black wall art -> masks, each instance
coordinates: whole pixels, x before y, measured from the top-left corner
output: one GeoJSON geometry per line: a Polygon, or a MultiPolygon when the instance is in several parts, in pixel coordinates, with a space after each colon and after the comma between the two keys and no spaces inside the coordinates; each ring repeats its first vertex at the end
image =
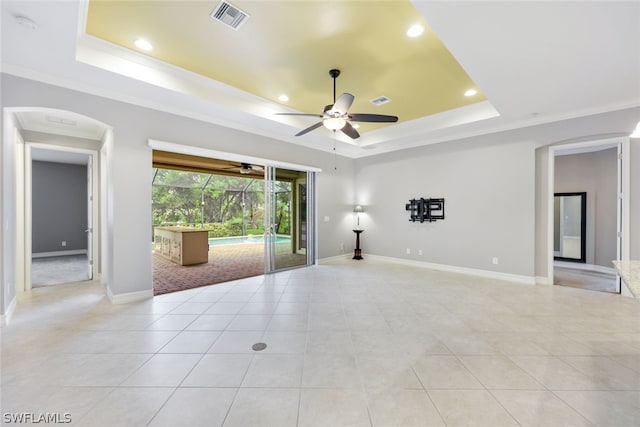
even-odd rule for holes
{"type": "Polygon", "coordinates": [[[445,215],[444,206],[445,202],[444,198],[421,198],[419,199],[411,199],[408,204],[405,205],[405,210],[410,211],[410,216],[409,221],[414,222],[434,222],[437,220],[441,220],[445,219],[445,215]]]}

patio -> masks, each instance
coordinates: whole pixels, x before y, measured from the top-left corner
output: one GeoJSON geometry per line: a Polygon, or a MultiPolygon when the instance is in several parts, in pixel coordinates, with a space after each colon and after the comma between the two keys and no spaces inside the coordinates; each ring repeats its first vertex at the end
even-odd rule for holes
{"type": "MultiPolygon", "coordinates": [[[[155,253],[152,260],[153,268],[153,283],[154,295],[157,295],[221,283],[243,278],[265,274],[264,243],[242,243],[216,246],[209,246],[208,263],[188,266],[182,266],[172,262],[155,253]]],[[[290,253],[292,245],[288,242],[283,244],[276,244],[276,267],[283,268],[306,264],[306,255],[290,253]]]]}

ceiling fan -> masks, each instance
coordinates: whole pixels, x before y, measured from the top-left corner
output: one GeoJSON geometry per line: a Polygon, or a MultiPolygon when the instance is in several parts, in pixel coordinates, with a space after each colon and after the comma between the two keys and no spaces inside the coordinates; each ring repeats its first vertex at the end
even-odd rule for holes
{"type": "Polygon", "coordinates": [[[229,164],[229,166],[222,168],[225,170],[237,171],[241,174],[264,174],[264,169],[262,166],[250,164],[248,163],[242,162],[235,164],[229,164]]]}
{"type": "Polygon", "coordinates": [[[352,139],[360,138],[360,134],[357,131],[351,124],[351,122],[362,122],[391,123],[399,121],[397,116],[374,114],[349,113],[349,109],[353,104],[355,97],[349,93],[344,93],[336,99],[336,79],[340,74],[340,70],[336,69],[331,69],[328,74],[333,78],[333,95],[334,103],[330,105],[325,106],[322,114],[294,113],[275,113],[279,115],[308,116],[318,117],[323,120],[297,133],[295,136],[300,136],[305,134],[322,126],[334,131],[340,130],[352,139]]]}

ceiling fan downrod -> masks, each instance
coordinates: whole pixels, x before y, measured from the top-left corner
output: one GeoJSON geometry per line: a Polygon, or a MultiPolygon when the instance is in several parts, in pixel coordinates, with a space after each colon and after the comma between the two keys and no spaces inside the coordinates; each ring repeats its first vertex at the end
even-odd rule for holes
{"type": "Polygon", "coordinates": [[[329,75],[332,77],[333,81],[333,102],[335,105],[336,99],[336,80],[337,78],[340,74],[340,70],[338,69],[332,69],[329,71],[329,75]]]}

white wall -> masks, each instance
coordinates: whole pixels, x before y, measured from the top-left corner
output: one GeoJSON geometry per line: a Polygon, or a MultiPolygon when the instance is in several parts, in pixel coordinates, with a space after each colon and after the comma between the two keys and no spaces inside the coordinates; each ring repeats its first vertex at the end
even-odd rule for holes
{"type": "MultiPolygon", "coordinates": [[[[106,225],[109,230],[109,251],[112,255],[112,273],[107,269],[107,276],[112,275],[109,288],[113,296],[151,290],[151,225],[151,150],[147,145],[149,139],[154,139],[256,157],[306,165],[323,169],[317,180],[319,215],[319,258],[341,254],[340,249],[334,242],[350,238],[350,226],[344,220],[353,203],[353,160],[258,136],[182,117],[3,74],[2,79],[3,94],[2,99],[3,107],[47,107],[77,112],[113,127],[113,141],[106,173],[111,187],[105,192],[110,204],[106,210],[113,223],[106,225]],[[322,221],[326,215],[330,218],[328,222],[322,221]]],[[[13,188],[13,182],[3,179],[4,188],[13,188]]],[[[10,144],[4,144],[6,156],[10,144]]],[[[2,169],[10,176],[11,169],[2,169]]]]}
{"type": "Polygon", "coordinates": [[[15,163],[16,159],[16,145],[23,143],[17,130],[12,116],[2,114],[3,136],[2,146],[0,150],[0,231],[0,280],[3,288],[0,294],[0,325],[4,324],[8,319],[11,313],[11,306],[15,304],[16,290],[16,281],[17,273],[15,269],[16,259],[16,211],[15,207],[16,193],[15,163]]]}
{"type": "Polygon", "coordinates": [[[506,143],[504,139],[483,137],[476,139],[423,147],[357,161],[357,188],[367,213],[362,245],[363,252],[397,258],[532,277],[534,272],[534,145],[526,140],[512,140],[506,143]],[[432,223],[411,223],[405,205],[410,198],[445,198],[445,219],[432,223]],[[498,266],[492,263],[493,256],[498,258],[498,266]],[[412,254],[405,253],[408,247],[412,254]]]}

